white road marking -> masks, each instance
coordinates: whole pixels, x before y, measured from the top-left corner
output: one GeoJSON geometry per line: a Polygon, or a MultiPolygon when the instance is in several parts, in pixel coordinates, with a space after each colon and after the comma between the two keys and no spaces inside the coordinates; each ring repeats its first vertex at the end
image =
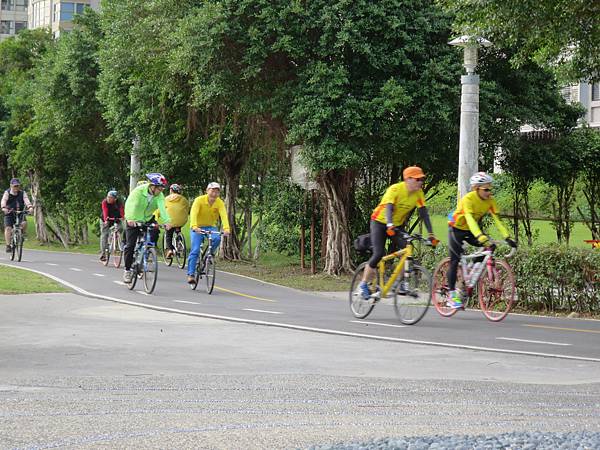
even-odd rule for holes
{"type": "Polygon", "coordinates": [[[53,266],[58,266],[58,264],[54,263],[46,263],[46,265],[53,266]]]}
{"type": "Polygon", "coordinates": [[[256,309],[252,309],[248,308],[243,310],[247,311],[263,313],[272,314],[284,314],[281,312],[271,311],[256,309]]]}
{"type": "Polygon", "coordinates": [[[95,273],[92,275],[99,277],[105,277],[105,275],[103,274],[95,273]]]}
{"type": "Polygon", "coordinates": [[[123,282],[118,280],[113,280],[113,283],[124,286],[127,285],[123,282]]]}
{"type": "Polygon", "coordinates": [[[522,342],[528,343],[543,344],[549,345],[564,346],[569,346],[572,344],[566,343],[560,343],[544,341],[530,340],[521,339],[513,338],[499,337],[495,339],[502,340],[504,340],[522,342]]]}
{"type": "Polygon", "coordinates": [[[73,271],[80,272],[82,271],[82,269],[76,268],[70,268],[68,269],[73,271]]]}
{"type": "Polygon", "coordinates": [[[228,316],[195,312],[130,301],[124,299],[92,293],[54,275],[30,268],[7,263],[0,263],[0,265],[18,268],[43,275],[68,287],[85,296],[148,309],[157,311],[177,313],[190,316],[221,320],[237,323],[271,326],[302,331],[314,332],[331,335],[354,337],[390,342],[426,345],[440,347],[510,354],[547,357],[571,360],[583,361],[600,362],[600,358],[571,355],[515,350],[500,348],[455,344],[440,342],[401,338],[389,337],[341,331],[333,329],[311,327],[286,323],[271,322],[228,316]]]}
{"type": "Polygon", "coordinates": [[[202,304],[198,302],[186,301],[178,300],[174,300],[174,302],[188,304],[194,304],[199,305],[202,304]]]}
{"type": "Polygon", "coordinates": [[[149,294],[144,291],[137,290],[134,292],[136,292],[143,295],[149,296],[151,294],[149,294]]]}
{"type": "Polygon", "coordinates": [[[381,323],[366,321],[357,320],[353,320],[349,322],[370,325],[376,325],[388,327],[393,327],[402,328],[407,327],[404,325],[399,325],[391,324],[381,323]]]}

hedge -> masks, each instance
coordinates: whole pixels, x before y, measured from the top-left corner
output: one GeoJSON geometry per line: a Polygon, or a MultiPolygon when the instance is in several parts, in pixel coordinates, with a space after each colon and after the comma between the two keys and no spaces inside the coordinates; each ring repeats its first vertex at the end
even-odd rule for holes
{"type": "MultiPolygon", "coordinates": [[[[565,313],[576,312],[582,314],[600,314],[600,249],[590,249],[544,244],[531,247],[521,247],[509,261],[515,273],[518,297],[515,309],[533,312],[561,312],[565,313]]],[[[447,246],[441,244],[433,252],[427,249],[419,252],[421,263],[432,271],[440,260],[448,255],[447,246]]]]}

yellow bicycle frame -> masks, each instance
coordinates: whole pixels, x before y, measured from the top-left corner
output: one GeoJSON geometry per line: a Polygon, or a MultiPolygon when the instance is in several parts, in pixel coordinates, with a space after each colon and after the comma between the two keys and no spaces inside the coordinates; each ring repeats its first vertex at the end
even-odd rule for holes
{"type": "Polygon", "coordinates": [[[379,284],[382,290],[381,295],[382,298],[386,296],[391,289],[397,278],[404,269],[407,264],[408,259],[413,255],[413,248],[412,243],[409,242],[404,249],[399,250],[383,257],[378,264],[379,280],[379,284]],[[395,267],[387,283],[384,283],[385,262],[386,262],[400,257],[400,260],[395,267]]]}

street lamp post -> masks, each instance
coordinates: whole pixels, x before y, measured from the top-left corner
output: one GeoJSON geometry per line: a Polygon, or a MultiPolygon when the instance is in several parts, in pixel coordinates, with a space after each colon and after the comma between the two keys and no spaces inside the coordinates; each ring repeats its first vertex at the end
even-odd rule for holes
{"type": "Polygon", "coordinates": [[[459,199],[470,191],[469,180],[470,176],[478,171],[479,151],[478,147],[479,133],[479,76],[474,72],[477,65],[479,46],[489,47],[491,42],[481,37],[462,36],[449,42],[450,45],[462,47],[464,52],[464,60],[463,64],[468,75],[461,75],[461,104],[459,150],[458,185],[459,199]]]}

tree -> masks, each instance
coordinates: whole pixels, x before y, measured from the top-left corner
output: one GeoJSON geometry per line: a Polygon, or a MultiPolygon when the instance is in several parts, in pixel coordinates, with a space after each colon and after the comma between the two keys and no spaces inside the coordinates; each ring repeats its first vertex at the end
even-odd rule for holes
{"type": "Polygon", "coordinates": [[[515,48],[519,50],[513,55],[512,60],[517,66],[522,66],[527,60],[534,60],[549,67],[561,67],[569,78],[576,81],[582,78],[600,80],[600,3],[596,1],[580,0],[441,0],[456,16],[456,29],[462,33],[483,35],[497,45],[515,48]]]}
{"type": "Polygon", "coordinates": [[[600,133],[596,130],[586,127],[574,131],[571,140],[574,151],[580,154],[582,167],[580,176],[583,187],[582,191],[587,203],[588,211],[582,211],[579,209],[580,214],[585,218],[585,222],[592,235],[592,239],[600,240],[600,133]]]}
{"type": "Polygon", "coordinates": [[[428,1],[407,2],[393,1],[378,2],[314,1],[297,10],[286,22],[294,44],[293,60],[297,64],[298,81],[293,96],[292,109],[287,120],[290,130],[288,142],[303,144],[303,158],[316,173],[323,197],[326,246],[324,272],[338,274],[352,270],[349,229],[352,194],[357,174],[370,161],[382,161],[398,167],[418,163],[442,178],[452,164],[448,155],[457,154],[452,136],[457,126],[447,125],[457,102],[458,57],[448,45],[449,18],[428,1]]]}

